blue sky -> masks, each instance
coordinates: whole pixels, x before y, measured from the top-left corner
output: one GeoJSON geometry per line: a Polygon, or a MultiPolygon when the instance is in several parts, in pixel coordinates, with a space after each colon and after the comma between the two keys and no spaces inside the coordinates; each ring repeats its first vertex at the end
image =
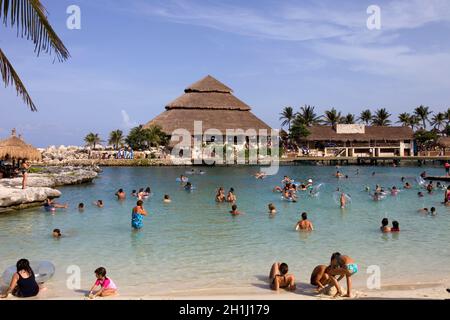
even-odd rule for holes
{"type": "Polygon", "coordinates": [[[226,1],[138,0],[43,0],[52,24],[73,56],[64,63],[53,63],[53,57],[42,55],[36,58],[31,42],[16,37],[15,30],[0,27],[0,46],[16,68],[40,111],[32,113],[15,94],[13,88],[0,88],[0,137],[6,137],[14,126],[27,140],[37,146],[81,144],[87,132],[98,132],[105,140],[110,131],[117,129],[128,131],[131,126],[145,123],[163,111],[166,104],[182,94],[186,86],[210,74],[234,89],[235,95],[253,107],[254,113],[273,127],[279,127],[279,113],[284,106],[300,107],[305,104],[314,105],[319,114],[333,106],[344,113],[358,113],[364,108],[385,107],[394,115],[424,104],[436,111],[443,111],[450,107],[450,0],[297,1],[267,0],[226,1]],[[81,30],[66,29],[66,7],[74,4],[81,8],[81,30]],[[367,6],[373,4],[381,7],[381,30],[367,30],[367,6]]]}

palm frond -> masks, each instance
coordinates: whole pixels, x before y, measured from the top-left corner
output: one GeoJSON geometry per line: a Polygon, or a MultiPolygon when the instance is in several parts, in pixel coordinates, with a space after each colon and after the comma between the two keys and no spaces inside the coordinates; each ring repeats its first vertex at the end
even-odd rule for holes
{"type": "Polygon", "coordinates": [[[35,105],[18,75],[9,61],[1,49],[0,50],[0,70],[2,77],[5,86],[14,85],[16,89],[17,95],[20,95],[25,103],[30,107],[31,111],[38,111],[35,105]]]}
{"type": "Polygon", "coordinates": [[[35,45],[35,51],[38,56],[42,52],[51,54],[53,52],[55,53],[58,60],[63,61],[69,58],[70,56],[69,52],[51,26],[47,18],[46,11],[44,7],[39,0],[0,0],[0,18],[2,18],[4,26],[8,26],[8,22],[12,27],[17,26],[17,35],[32,41],[35,45]]]}

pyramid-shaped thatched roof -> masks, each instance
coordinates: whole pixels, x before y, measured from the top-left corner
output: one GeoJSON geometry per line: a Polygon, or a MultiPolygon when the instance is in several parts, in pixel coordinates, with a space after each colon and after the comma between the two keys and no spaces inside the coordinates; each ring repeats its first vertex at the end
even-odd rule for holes
{"type": "Polygon", "coordinates": [[[210,129],[216,129],[220,130],[225,134],[225,129],[256,129],[254,130],[265,129],[270,130],[270,127],[250,112],[251,108],[232,94],[233,90],[213,77],[209,75],[185,89],[183,95],[171,102],[166,107],[166,111],[159,115],[144,126],[159,125],[165,133],[170,135],[176,129],[185,129],[193,133],[194,121],[203,121],[203,131],[210,129]]]}

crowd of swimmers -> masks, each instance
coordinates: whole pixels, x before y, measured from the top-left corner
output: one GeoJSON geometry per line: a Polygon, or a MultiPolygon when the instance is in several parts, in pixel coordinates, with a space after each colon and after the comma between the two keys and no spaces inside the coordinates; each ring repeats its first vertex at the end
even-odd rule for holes
{"type": "MultiPolygon", "coordinates": [[[[346,277],[347,284],[347,297],[351,297],[351,276],[358,272],[358,267],[354,260],[348,256],[335,252],[332,256],[328,265],[319,265],[315,267],[311,275],[311,284],[316,286],[318,294],[328,287],[336,287],[336,295],[343,295],[338,281],[346,277]]],[[[39,291],[34,283],[34,274],[27,260],[21,259],[17,264],[17,270],[5,295],[12,293],[18,296],[35,296],[39,291]]],[[[292,291],[296,291],[295,276],[288,273],[288,267],[286,263],[273,263],[269,277],[272,290],[283,288],[292,291]]],[[[143,200],[151,196],[151,188],[147,187],[132,191],[130,195],[137,198],[136,206],[132,208],[131,225],[133,229],[138,230],[143,227],[143,217],[148,215],[143,200]]],[[[106,270],[102,267],[95,270],[96,280],[89,293],[90,298],[113,295],[117,294],[117,288],[112,280],[106,276],[106,270]],[[101,288],[97,291],[93,291],[97,287],[101,288]]],[[[285,199],[297,200],[296,192],[310,190],[314,187],[312,179],[308,179],[306,183],[297,184],[288,176],[283,176],[282,187],[276,186],[273,192],[280,192],[285,199]]],[[[225,195],[224,187],[218,187],[214,200],[219,203],[226,202],[231,204],[230,215],[236,215],[243,214],[238,210],[236,192],[232,186],[225,195]]],[[[450,205],[450,186],[446,187],[439,182],[435,186],[430,181],[428,184],[420,183],[430,195],[436,189],[445,189],[443,204],[450,205]]],[[[377,201],[388,195],[396,196],[400,190],[394,185],[386,191],[382,186],[376,184],[373,195],[373,200],[377,201]]],[[[301,219],[295,224],[295,230],[302,231],[314,231],[313,223],[309,220],[307,212],[301,212],[301,219]]],[[[381,233],[393,233],[400,232],[399,221],[393,221],[390,227],[388,218],[382,218],[380,229],[381,233]]],[[[68,208],[68,204],[59,204],[48,198],[43,206],[50,211],[68,208]]],[[[176,180],[181,182],[185,190],[193,190],[193,186],[186,176],[182,175],[176,180]]],[[[348,196],[338,188],[340,208],[345,208],[348,196]]],[[[426,208],[418,209],[421,213],[433,216],[437,215],[435,206],[430,209],[426,208]]],[[[118,200],[125,200],[127,196],[123,189],[119,189],[115,194],[118,200]]],[[[268,213],[273,216],[278,212],[275,205],[271,202],[268,206],[268,213]]],[[[61,229],[54,229],[52,235],[56,240],[62,237],[61,229]]],[[[411,185],[402,177],[403,189],[412,189],[411,185]]],[[[266,177],[265,172],[259,172],[254,175],[258,180],[266,177]]],[[[350,178],[338,171],[333,175],[337,178],[350,178]]],[[[97,200],[94,205],[100,208],[104,207],[103,200],[97,200]]],[[[171,203],[170,196],[166,193],[163,198],[164,203],[171,203]]],[[[81,213],[84,209],[84,203],[79,203],[78,209],[81,213]]],[[[422,191],[417,192],[420,197],[424,196],[422,191]]],[[[370,188],[366,186],[365,191],[370,192],[370,188]]],[[[421,177],[426,175],[422,172],[421,177]]],[[[360,173],[358,168],[356,174],[360,173]]]]}

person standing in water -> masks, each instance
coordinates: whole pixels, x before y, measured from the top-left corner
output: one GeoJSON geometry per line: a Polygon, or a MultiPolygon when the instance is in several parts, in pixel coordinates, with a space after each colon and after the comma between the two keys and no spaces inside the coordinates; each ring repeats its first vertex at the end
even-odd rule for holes
{"type": "Polygon", "coordinates": [[[303,212],[301,216],[302,218],[302,220],[298,221],[298,223],[296,225],[295,230],[309,231],[313,231],[314,230],[313,225],[308,219],[307,217],[307,213],[305,212],[303,212]]]}
{"type": "Polygon", "coordinates": [[[346,197],[344,193],[341,193],[340,198],[340,205],[341,209],[344,209],[346,205],[346,197]]]}
{"type": "Polygon", "coordinates": [[[118,200],[125,200],[126,197],[126,193],[122,190],[124,189],[120,189],[114,194],[117,196],[118,200]]]}
{"type": "Polygon", "coordinates": [[[137,206],[133,208],[132,213],[132,217],[131,224],[133,229],[137,230],[141,229],[143,226],[143,217],[148,215],[148,212],[144,209],[142,200],[138,200],[136,205],[137,206]]]}

